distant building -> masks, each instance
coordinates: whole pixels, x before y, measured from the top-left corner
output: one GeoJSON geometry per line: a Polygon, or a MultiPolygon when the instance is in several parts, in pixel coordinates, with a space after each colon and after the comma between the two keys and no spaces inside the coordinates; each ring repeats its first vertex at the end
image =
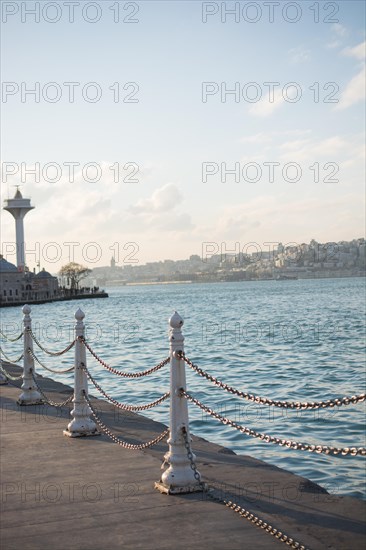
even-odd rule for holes
{"type": "Polygon", "coordinates": [[[4,210],[8,211],[15,219],[16,239],[17,263],[17,267],[18,271],[25,271],[25,252],[24,229],[23,221],[26,214],[34,208],[30,203],[30,199],[24,198],[23,197],[18,187],[17,188],[15,195],[12,199],[5,200],[4,210]]]}
{"type": "Polygon", "coordinates": [[[0,286],[1,290],[0,297],[0,304],[19,303],[48,300],[57,296],[59,291],[57,278],[48,273],[44,269],[37,274],[28,271],[20,272],[17,267],[6,260],[0,254],[0,286]]]}
{"type": "Polygon", "coordinates": [[[8,211],[15,219],[17,260],[17,266],[9,262],[0,255],[0,305],[12,303],[21,303],[48,300],[56,297],[59,293],[58,280],[44,269],[37,274],[34,272],[30,272],[26,265],[23,221],[26,214],[35,207],[30,205],[30,200],[23,197],[18,187],[14,198],[5,200],[4,210],[8,211]]]}

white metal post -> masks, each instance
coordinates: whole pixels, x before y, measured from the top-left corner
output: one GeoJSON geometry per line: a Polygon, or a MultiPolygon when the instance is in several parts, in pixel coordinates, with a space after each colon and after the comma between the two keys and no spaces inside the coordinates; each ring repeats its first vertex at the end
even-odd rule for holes
{"type": "Polygon", "coordinates": [[[35,384],[32,374],[36,377],[36,373],[35,369],[34,360],[30,352],[33,352],[33,341],[30,333],[32,329],[31,319],[30,315],[31,309],[29,305],[24,305],[22,309],[24,316],[23,320],[24,328],[23,341],[24,345],[23,370],[23,380],[21,388],[23,390],[19,397],[18,402],[19,405],[35,405],[44,403],[44,402],[35,384]]]}
{"type": "Polygon", "coordinates": [[[100,435],[94,422],[90,417],[91,413],[90,409],[84,397],[84,391],[88,394],[87,376],[81,365],[86,365],[86,352],[85,347],[78,337],[84,337],[85,333],[85,326],[83,322],[85,315],[79,307],[75,314],[76,323],[75,326],[75,336],[76,340],[75,344],[74,395],[73,401],[74,407],[71,413],[73,420],[68,424],[67,429],[63,431],[64,435],[71,437],[78,437],[96,435],[100,435]]]}
{"type": "MultiPolygon", "coordinates": [[[[200,481],[200,478],[196,479],[194,471],[191,466],[195,459],[191,449],[191,441],[189,429],[188,408],[187,400],[180,393],[181,389],[186,389],[185,365],[183,360],[179,358],[179,352],[184,352],[184,337],[181,330],[184,321],[176,311],[169,320],[170,328],[169,334],[170,342],[170,364],[171,368],[170,381],[170,435],[168,440],[169,450],[164,457],[169,466],[167,470],[163,473],[160,482],[156,483],[155,487],[162,492],[170,494],[181,493],[189,493],[203,490],[203,486],[200,481]],[[183,428],[186,432],[186,439],[189,448],[187,449],[185,445],[185,439],[183,435],[183,428]],[[192,453],[191,459],[188,458],[188,452],[192,453]]],[[[196,474],[199,474],[196,469],[196,474]]]]}

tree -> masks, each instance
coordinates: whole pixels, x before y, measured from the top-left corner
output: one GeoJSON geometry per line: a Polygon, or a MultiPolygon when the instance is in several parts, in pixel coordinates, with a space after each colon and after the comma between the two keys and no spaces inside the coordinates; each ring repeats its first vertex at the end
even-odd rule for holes
{"type": "Polygon", "coordinates": [[[84,266],[80,264],[74,262],[70,262],[61,268],[58,275],[68,278],[71,289],[78,289],[79,285],[79,282],[90,274],[92,270],[91,270],[84,266]]]}

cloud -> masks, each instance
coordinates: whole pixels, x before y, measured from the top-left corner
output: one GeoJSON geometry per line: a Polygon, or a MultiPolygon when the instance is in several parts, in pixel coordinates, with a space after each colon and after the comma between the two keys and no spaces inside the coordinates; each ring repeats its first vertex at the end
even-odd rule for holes
{"type": "Polygon", "coordinates": [[[339,101],[334,110],[342,110],[362,101],[365,99],[365,86],[366,76],[365,67],[366,45],[365,41],[355,46],[345,48],[340,52],[344,56],[351,57],[356,59],[361,62],[358,66],[359,67],[359,71],[346,85],[342,93],[339,101]]]}
{"type": "Polygon", "coordinates": [[[254,116],[262,117],[266,117],[271,115],[283,105],[284,101],[282,90],[276,87],[273,91],[271,91],[256,103],[252,105],[249,109],[249,113],[254,116]]]}
{"type": "Polygon", "coordinates": [[[331,26],[330,30],[332,35],[332,40],[326,44],[326,48],[330,49],[334,49],[338,47],[341,47],[344,39],[349,33],[347,28],[342,25],[338,23],[336,23],[331,26]]]}
{"type": "Polygon", "coordinates": [[[287,141],[279,145],[279,149],[283,153],[279,156],[279,160],[286,162],[305,162],[303,161],[313,162],[315,158],[317,160],[337,161],[340,154],[345,155],[349,154],[352,152],[354,144],[349,140],[343,138],[340,136],[336,135],[322,140],[316,139],[310,140],[308,139],[287,141]]]}
{"type": "Polygon", "coordinates": [[[315,226],[318,234],[324,235],[323,240],[338,240],[344,237],[346,227],[349,235],[362,234],[363,222],[363,208],[357,193],[347,193],[340,196],[326,194],[312,198],[290,198],[288,194],[264,195],[255,198],[244,203],[226,207],[219,217],[215,226],[198,228],[200,235],[207,235],[207,240],[221,242],[225,239],[231,240],[227,244],[227,249],[234,248],[234,242],[246,243],[255,242],[261,244],[265,241],[287,242],[289,236],[288,227],[291,227],[291,241],[296,242],[309,242],[313,236],[315,226]],[[339,213],[334,217],[334,212],[339,213]]]}
{"type": "Polygon", "coordinates": [[[254,143],[258,144],[271,142],[272,140],[270,133],[258,133],[249,136],[245,136],[240,139],[240,143],[254,143]]]}
{"type": "Polygon", "coordinates": [[[273,141],[286,136],[303,137],[312,133],[311,129],[296,129],[294,130],[274,130],[263,133],[263,132],[247,136],[240,138],[239,143],[249,143],[260,144],[273,143],[273,141]]]}
{"type": "Polygon", "coordinates": [[[300,64],[305,63],[310,60],[310,50],[307,49],[302,46],[298,46],[300,47],[289,49],[288,53],[290,57],[290,62],[293,64],[300,64]]]}
{"type": "Polygon", "coordinates": [[[366,52],[366,41],[363,42],[353,47],[348,47],[341,51],[342,54],[347,56],[354,57],[357,59],[361,60],[365,60],[366,52]]]}
{"type": "Polygon", "coordinates": [[[347,28],[342,25],[338,23],[334,23],[331,27],[331,31],[335,34],[341,37],[344,37],[348,35],[348,31],[347,28]]]}
{"type": "Polygon", "coordinates": [[[167,231],[172,232],[182,232],[190,230],[194,228],[190,215],[181,211],[181,206],[183,199],[180,191],[176,185],[169,183],[155,190],[149,198],[142,199],[128,207],[122,223],[126,229],[139,233],[146,232],[154,232],[159,239],[161,234],[167,231]]]}
{"type": "Polygon", "coordinates": [[[182,197],[179,190],[175,185],[170,183],[163,186],[154,191],[150,198],[139,200],[136,204],[129,207],[129,211],[135,214],[147,214],[164,213],[175,208],[180,204],[182,197]]]}
{"type": "Polygon", "coordinates": [[[366,75],[365,66],[363,66],[359,72],[349,81],[341,95],[339,103],[335,107],[336,110],[342,110],[347,108],[365,99],[365,87],[366,75]]]}

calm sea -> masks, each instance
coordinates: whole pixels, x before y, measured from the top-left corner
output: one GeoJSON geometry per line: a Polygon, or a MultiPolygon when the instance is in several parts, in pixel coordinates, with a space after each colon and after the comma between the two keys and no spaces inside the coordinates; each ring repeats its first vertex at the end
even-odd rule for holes
{"type": "MultiPolygon", "coordinates": [[[[176,310],[184,317],[185,354],[202,368],[232,386],[259,395],[279,400],[312,401],[365,393],[365,280],[360,278],[339,279],[242,282],[235,283],[132,286],[109,289],[110,299],[47,304],[32,306],[33,329],[46,347],[57,352],[72,339],[73,315],[79,306],[86,313],[87,338],[100,357],[115,367],[125,370],[145,370],[168,356],[168,317],[176,310]]],[[[187,367],[187,389],[206,405],[241,424],[267,434],[306,443],[339,446],[365,446],[365,404],[311,411],[293,411],[248,403],[217,388],[187,367]]],[[[248,454],[308,478],[318,483],[334,494],[343,494],[366,498],[364,458],[358,457],[331,457],[283,448],[256,440],[217,422],[191,404],[189,408],[191,432],[229,448],[240,454],[248,454]]],[[[88,356],[88,366],[105,390],[123,403],[140,404],[154,400],[169,388],[168,366],[151,376],[131,381],[115,377],[88,356]]],[[[20,330],[21,314],[20,307],[1,310],[2,330],[11,336],[20,330]]],[[[166,424],[169,420],[168,401],[145,414],[166,424]]],[[[48,358],[39,352],[39,357],[50,366],[62,368],[72,361],[72,352],[57,359],[48,358]]],[[[19,350],[19,343],[5,346],[9,354],[16,355],[19,350]]],[[[59,375],[58,380],[72,384],[70,375],[59,375]]],[[[97,395],[95,388],[89,391],[97,395]]]]}

